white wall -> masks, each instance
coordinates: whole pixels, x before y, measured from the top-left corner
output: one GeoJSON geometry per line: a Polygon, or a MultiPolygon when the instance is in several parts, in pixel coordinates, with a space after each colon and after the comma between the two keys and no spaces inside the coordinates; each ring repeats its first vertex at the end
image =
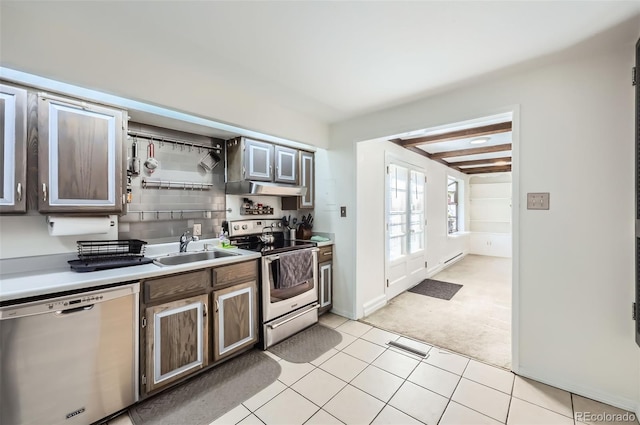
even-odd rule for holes
{"type": "Polygon", "coordinates": [[[385,288],[385,157],[388,153],[395,158],[423,168],[427,176],[426,193],[426,248],[424,258],[428,263],[427,275],[432,275],[443,268],[445,261],[457,255],[468,251],[468,234],[453,236],[447,234],[446,188],[448,174],[468,184],[468,176],[384,140],[373,140],[357,143],[357,217],[356,284],[357,290],[356,313],[358,318],[369,314],[386,304],[385,288]]]}
{"type": "MultiPolygon", "coordinates": [[[[640,350],[633,341],[634,331],[629,312],[634,290],[634,205],[633,170],[634,108],[630,74],[640,22],[636,21],[610,38],[598,40],[546,61],[539,67],[480,81],[463,88],[341,123],[332,128],[332,151],[341,157],[341,166],[333,171],[337,180],[352,183],[341,187],[339,196],[348,200],[346,204],[351,211],[360,200],[358,186],[353,179],[353,167],[358,165],[352,146],[359,141],[510,111],[517,111],[514,120],[515,191],[520,195],[513,201],[520,217],[514,223],[514,310],[520,319],[514,324],[516,338],[514,368],[522,374],[623,408],[639,410],[640,350]],[[550,191],[552,201],[550,211],[526,211],[526,192],[550,191]]],[[[359,225],[353,216],[335,221],[337,253],[368,252],[372,247],[355,241],[352,229],[359,225]]],[[[346,262],[335,280],[336,292],[355,295],[352,289],[357,279],[358,265],[346,262]]],[[[355,298],[339,302],[345,306],[351,305],[353,317],[360,312],[355,298]]]]}
{"type": "Polygon", "coordinates": [[[0,259],[77,252],[77,240],[109,240],[118,239],[118,233],[117,216],[109,216],[116,224],[105,234],[69,236],[50,236],[47,228],[46,215],[33,214],[35,215],[5,216],[0,216],[0,259]]]}

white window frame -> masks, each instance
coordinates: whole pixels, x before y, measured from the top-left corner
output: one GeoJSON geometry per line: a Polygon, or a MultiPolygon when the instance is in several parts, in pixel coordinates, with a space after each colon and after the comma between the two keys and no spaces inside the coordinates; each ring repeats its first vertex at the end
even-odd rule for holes
{"type": "Polygon", "coordinates": [[[454,237],[464,232],[465,230],[465,213],[464,202],[466,190],[465,184],[465,180],[456,177],[451,175],[447,175],[445,190],[445,197],[446,201],[445,210],[445,223],[447,235],[454,237]],[[450,232],[449,221],[449,186],[454,180],[456,184],[456,229],[454,232],[450,232]]]}
{"type": "Polygon", "coordinates": [[[385,256],[387,262],[391,263],[405,259],[409,256],[413,256],[424,253],[426,245],[426,174],[423,168],[389,157],[386,162],[385,197],[386,208],[385,209],[385,220],[387,228],[385,237],[386,241],[386,249],[385,256]],[[407,179],[405,206],[403,213],[405,230],[402,234],[391,237],[391,229],[392,225],[391,200],[389,195],[391,180],[390,173],[396,167],[406,169],[407,179]],[[412,230],[412,215],[415,215],[415,207],[412,212],[412,193],[415,193],[415,197],[419,199],[420,211],[417,212],[421,216],[419,219],[420,226],[419,231],[412,230]],[[391,240],[399,237],[404,237],[403,243],[401,255],[391,258],[391,240]],[[412,248],[412,235],[417,233],[421,235],[420,243],[418,249],[412,248]],[[416,179],[422,179],[418,185],[416,179]]]}

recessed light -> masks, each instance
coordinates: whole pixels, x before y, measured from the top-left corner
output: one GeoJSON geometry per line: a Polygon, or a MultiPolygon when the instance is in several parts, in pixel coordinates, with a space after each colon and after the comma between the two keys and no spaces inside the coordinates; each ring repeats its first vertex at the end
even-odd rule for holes
{"type": "Polygon", "coordinates": [[[490,140],[490,137],[477,137],[479,138],[472,139],[470,142],[470,144],[480,144],[485,143],[490,140]]]}

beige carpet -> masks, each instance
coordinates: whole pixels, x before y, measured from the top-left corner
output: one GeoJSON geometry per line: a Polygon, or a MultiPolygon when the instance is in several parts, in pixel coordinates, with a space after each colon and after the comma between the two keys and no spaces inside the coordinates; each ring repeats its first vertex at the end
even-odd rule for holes
{"type": "Polygon", "coordinates": [[[361,320],[377,327],[411,337],[507,369],[511,368],[511,259],[471,255],[466,257],[433,277],[433,279],[463,285],[456,295],[449,301],[413,293],[405,292],[391,300],[389,304],[361,320]]]}

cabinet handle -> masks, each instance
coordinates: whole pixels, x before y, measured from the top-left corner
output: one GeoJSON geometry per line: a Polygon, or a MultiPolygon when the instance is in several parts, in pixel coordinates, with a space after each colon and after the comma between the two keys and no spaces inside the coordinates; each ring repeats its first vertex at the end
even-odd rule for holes
{"type": "Polygon", "coordinates": [[[324,252],[323,255],[324,256],[332,255],[332,252],[324,252]]]}
{"type": "Polygon", "coordinates": [[[279,176],[279,167],[276,167],[276,176],[280,177],[279,176]]]}
{"type": "Polygon", "coordinates": [[[21,202],[22,198],[22,185],[21,183],[17,183],[16,191],[17,193],[17,201],[20,202],[21,202]]]}
{"type": "Polygon", "coordinates": [[[208,313],[208,308],[207,303],[203,303],[203,317],[207,317],[208,313]]]}
{"type": "Polygon", "coordinates": [[[215,312],[217,313],[219,310],[219,301],[217,298],[215,301],[215,312]]]}
{"type": "Polygon", "coordinates": [[[269,167],[269,175],[273,175],[272,170],[273,172],[273,167],[271,164],[269,167]]]}
{"type": "Polygon", "coordinates": [[[43,183],[42,186],[43,197],[43,201],[46,202],[47,200],[47,187],[46,183],[43,183]]]}

